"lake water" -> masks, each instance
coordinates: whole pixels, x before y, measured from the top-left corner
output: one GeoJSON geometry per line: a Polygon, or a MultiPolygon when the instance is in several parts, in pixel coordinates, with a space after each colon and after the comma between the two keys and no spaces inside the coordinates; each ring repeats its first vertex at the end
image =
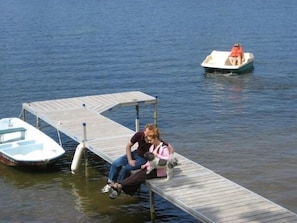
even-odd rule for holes
{"type": "MultiPolygon", "coordinates": [[[[163,138],[170,142],[177,152],[245,187],[297,213],[297,150],[296,146],[297,132],[297,83],[296,60],[297,38],[296,18],[297,0],[235,1],[231,0],[185,1],[130,0],[124,1],[88,0],[48,1],[26,0],[0,0],[0,91],[1,101],[0,117],[19,116],[24,102],[139,90],[158,97],[159,124],[163,138]],[[232,77],[205,76],[200,65],[204,58],[213,50],[230,50],[234,42],[240,42],[246,51],[255,54],[255,69],[251,73],[232,77]]],[[[90,154],[89,178],[85,177],[84,170],[73,176],[69,170],[76,143],[64,136],[62,141],[67,152],[63,159],[53,167],[44,171],[15,169],[0,164],[0,222],[150,222],[149,199],[145,187],[135,199],[125,196],[112,200],[99,192],[104,185],[109,165],[97,157],[90,154]]],[[[161,198],[156,199],[157,222],[198,222],[190,216],[161,198]]],[[[109,116],[133,129],[135,111],[121,110],[109,116]]],[[[49,128],[44,128],[52,137],[57,139],[57,133],[49,128]]],[[[142,126],[150,118],[143,113],[142,126]]]]}

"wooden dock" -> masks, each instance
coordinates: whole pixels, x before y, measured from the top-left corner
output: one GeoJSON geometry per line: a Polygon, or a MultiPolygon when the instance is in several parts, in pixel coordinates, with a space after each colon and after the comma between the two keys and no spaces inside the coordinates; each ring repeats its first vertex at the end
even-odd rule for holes
{"type": "MultiPolygon", "coordinates": [[[[285,208],[229,180],[177,153],[175,154],[181,164],[174,168],[174,175],[172,179],[168,181],[164,179],[155,179],[147,181],[146,185],[150,188],[151,202],[153,202],[154,192],[202,222],[272,222],[297,222],[297,215],[285,208]]],[[[138,91],[133,92],[128,92],[52,100],[26,103],[22,104],[24,119],[27,111],[37,117],[37,125],[40,119],[44,121],[79,143],[83,141],[88,149],[110,163],[115,159],[124,154],[124,147],[135,131],[128,128],[112,120],[105,117],[102,113],[123,106],[136,106],[136,131],[138,127],[138,109],[143,105],[150,105],[155,106],[153,117],[155,123],[157,120],[157,99],[151,96],[138,91]],[[85,134],[83,130],[83,122],[86,127],[85,134]]],[[[151,206],[152,214],[155,208],[151,206]]]]}

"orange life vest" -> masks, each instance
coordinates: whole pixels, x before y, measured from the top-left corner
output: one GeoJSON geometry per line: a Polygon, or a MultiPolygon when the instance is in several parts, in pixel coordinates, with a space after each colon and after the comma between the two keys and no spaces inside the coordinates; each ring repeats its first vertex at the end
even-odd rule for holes
{"type": "Polygon", "coordinates": [[[230,57],[231,56],[232,57],[238,57],[243,55],[243,51],[241,47],[233,47],[231,51],[230,57]]]}

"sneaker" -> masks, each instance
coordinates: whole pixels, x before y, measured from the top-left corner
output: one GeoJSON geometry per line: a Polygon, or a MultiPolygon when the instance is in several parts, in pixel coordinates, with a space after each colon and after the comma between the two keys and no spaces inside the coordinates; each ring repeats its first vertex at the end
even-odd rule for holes
{"type": "Polygon", "coordinates": [[[111,190],[111,186],[108,184],[107,184],[101,189],[102,193],[107,193],[111,190]]]}
{"type": "Polygon", "coordinates": [[[115,199],[119,194],[119,192],[113,189],[111,189],[111,193],[109,195],[110,200],[111,199],[115,199]]]}

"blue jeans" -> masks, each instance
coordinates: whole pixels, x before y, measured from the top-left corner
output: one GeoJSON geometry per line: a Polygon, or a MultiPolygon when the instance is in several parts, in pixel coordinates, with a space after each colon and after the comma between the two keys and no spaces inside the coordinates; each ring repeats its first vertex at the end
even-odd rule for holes
{"type": "Polygon", "coordinates": [[[142,165],[146,163],[146,159],[145,158],[138,155],[135,149],[131,154],[133,160],[136,160],[136,164],[133,168],[128,162],[127,155],[124,155],[118,158],[112,162],[109,173],[108,182],[116,182],[120,183],[121,182],[130,175],[131,170],[141,169],[141,165],[142,165]]]}

